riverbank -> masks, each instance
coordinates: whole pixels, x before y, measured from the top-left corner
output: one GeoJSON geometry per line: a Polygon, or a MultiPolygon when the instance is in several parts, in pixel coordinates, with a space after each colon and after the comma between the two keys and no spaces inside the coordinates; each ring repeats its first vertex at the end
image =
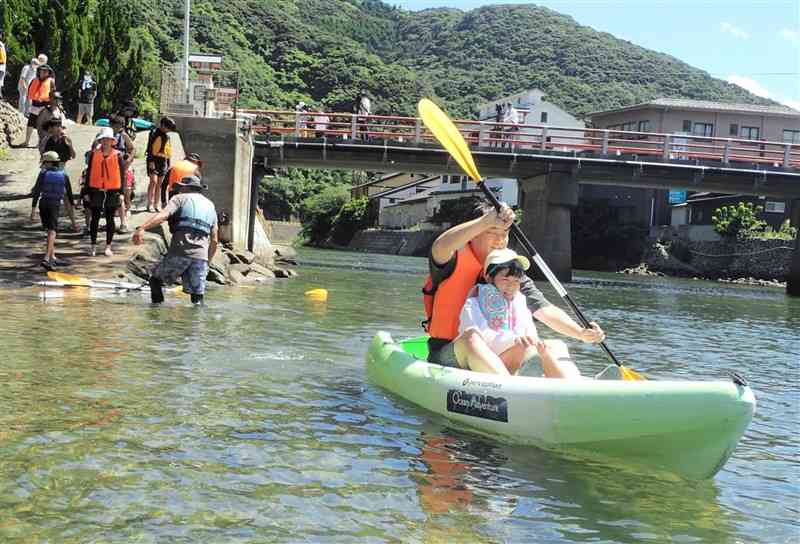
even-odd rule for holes
{"type": "MultiPolygon", "coordinates": [[[[747,240],[743,241],[695,242],[674,239],[654,242],[647,245],[639,265],[616,270],[619,274],[684,278],[769,287],[785,287],[790,271],[795,242],[783,240],[747,240]]],[[[439,231],[367,229],[357,232],[347,247],[341,247],[330,244],[325,248],[332,249],[391,255],[416,256],[427,256],[439,231]]],[[[601,272],[614,271],[604,268],[584,267],[580,269],[601,272]]]]}
{"type": "Polygon", "coordinates": [[[786,282],[789,277],[795,242],[779,239],[759,240],[686,241],[681,239],[663,240],[652,243],[645,252],[641,263],[637,266],[622,270],[621,273],[635,275],[680,277],[749,285],[772,287],[786,287],[786,282]]]}
{"type": "MultiPolygon", "coordinates": [[[[46,239],[37,214],[34,222],[30,220],[31,204],[30,193],[39,171],[39,154],[37,148],[5,147],[0,154],[0,238],[0,286],[24,286],[46,278],[46,272],[40,265],[44,252],[46,239]]],[[[110,257],[100,254],[94,257],[89,256],[89,238],[70,229],[68,220],[62,212],[61,228],[56,244],[56,256],[67,263],[59,271],[99,279],[110,279],[140,282],[147,278],[169,243],[169,231],[161,225],[145,235],[145,244],[137,247],[131,243],[132,231],[152,215],[145,211],[148,180],[144,158],[147,134],[143,131],[135,141],[136,159],[133,166],[135,178],[135,196],[129,221],[129,233],[116,233],[112,247],[114,255],[110,257]]],[[[231,284],[270,281],[275,277],[284,278],[296,275],[289,267],[293,262],[291,258],[266,259],[241,250],[222,246],[210,264],[209,280],[221,284],[231,284]]],[[[67,135],[71,138],[78,158],[67,163],[66,169],[75,195],[79,193],[84,151],[89,149],[99,128],[94,126],[76,125],[70,121],[67,125],[67,135]]],[[[23,123],[12,123],[16,110],[4,103],[0,103],[4,125],[9,127],[8,137],[14,145],[24,140],[23,123]]],[[[173,159],[184,156],[179,137],[172,137],[173,159]]],[[[76,210],[76,219],[81,228],[85,224],[82,210],[76,210]]],[[[279,246],[275,249],[283,256],[291,255],[291,249],[279,246]]],[[[104,241],[104,225],[101,221],[98,241],[104,241]]],[[[38,142],[35,134],[31,142],[38,142]]]]}

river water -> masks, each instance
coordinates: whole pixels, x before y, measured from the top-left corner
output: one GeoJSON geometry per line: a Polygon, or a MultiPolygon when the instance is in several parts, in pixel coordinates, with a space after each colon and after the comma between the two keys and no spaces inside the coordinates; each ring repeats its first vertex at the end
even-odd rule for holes
{"type": "MultiPolygon", "coordinates": [[[[759,401],[755,419],[730,461],[713,480],[696,482],[571,459],[529,448],[512,447],[450,429],[445,421],[379,389],[365,380],[365,353],[373,332],[382,328],[397,337],[417,335],[421,309],[419,293],[426,261],[413,258],[302,250],[299,279],[209,292],[207,308],[193,309],[182,296],[174,296],[162,307],[153,309],[141,295],[87,297],[85,291],[49,292],[46,299],[37,290],[0,290],[4,312],[0,333],[4,355],[0,360],[0,542],[59,542],[215,543],[260,542],[658,542],[769,543],[800,542],[800,343],[800,300],[787,298],[782,291],[684,281],[580,273],[569,289],[588,315],[605,325],[612,348],[637,370],[661,377],[715,379],[734,369],[748,377],[759,401]],[[303,291],[322,286],[331,292],[327,304],[305,301],[303,291]]],[[[606,366],[598,348],[569,343],[585,375],[606,366]]]]}

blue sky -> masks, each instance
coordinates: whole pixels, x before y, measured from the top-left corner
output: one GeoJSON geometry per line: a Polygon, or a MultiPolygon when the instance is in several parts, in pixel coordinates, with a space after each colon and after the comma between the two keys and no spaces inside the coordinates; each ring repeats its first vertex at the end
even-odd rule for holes
{"type": "Polygon", "coordinates": [[[647,48],[669,54],[689,64],[707,71],[714,76],[737,84],[757,94],[782,102],[800,110],[800,0],[541,0],[534,2],[463,0],[388,0],[389,3],[412,11],[434,7],[455,7],[466,10],[489,4],[536,4],[573,17],[580,24],[604,31],[647,48]]]}

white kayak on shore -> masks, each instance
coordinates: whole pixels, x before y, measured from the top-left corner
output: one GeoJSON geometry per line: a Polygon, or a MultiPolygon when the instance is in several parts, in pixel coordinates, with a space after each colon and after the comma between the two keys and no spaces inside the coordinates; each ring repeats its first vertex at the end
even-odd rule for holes
{"type": "Polygon", "coordinates": [[[588,379],[573,381],[517,376],[499,376],[427,363],[427,336],[396,343],[388,333],[380,331],[373,338],[367,354],[367,372],[372,382],[425,409],[445,417],[459,426],[508,443],[532,445],[546,449],[566,451],[670,471],[689,479],[710,478],[723,467],[752,419],[756,402],[752,391],[746,384],[728,381],[633,381],[588,379]]]}

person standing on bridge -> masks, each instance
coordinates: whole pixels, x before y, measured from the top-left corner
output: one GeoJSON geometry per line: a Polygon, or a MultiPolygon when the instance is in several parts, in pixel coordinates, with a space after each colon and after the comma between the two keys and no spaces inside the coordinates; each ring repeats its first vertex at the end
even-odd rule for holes
{"type": "Polygon", "coordinates": [[[158,126],[151,131],[148,140],[146,154],[147,170],[149,177],[149,182],[147,198],[147,211],[160,211],[159,198],[164,177],[169,167],[171,156],[171,147],[169,133],[176,131],[176,125],[174,120],[168,117],[162,117],[158,126]]]}
{"type": "Polygon", "coordinates": [[[175,227],[169,249],[150,277],[151,300],[155,305],[164,301],[163,285],[174,283],[181,277],[184,292],[189,293],[193,304],[202,305],[205,291],[209,264],[216,252],[218,244],[218,227],[217,214],[214,204],[201,193],[205,187],[197,176],[184,177],[177,185],[181,192],[173,197],[160,212],[146,221],[134,231],[133,242],[138,245],[142,243],[144,233],[147,229],[169,220],[175,227]]]}
{"type": "MultiPolygon", "coordinates": [[[[489,205],[481,203],[473,211],[474,218],[447,230],[434,241],[429,258],[430,273],[423,291],[427,317],[426,328],[429,334],[429,362],[452,367],[504,374],[516,371],[511,360],[500,356],[503,365],[497,364],[497,357],[477,330],[471,328],[459,335],[460,313],[472,288],[483,281],[483,264],[491,251],[506,248],[508,243],[508,232],[515,218],[514,212],[504,203],[499,213],[489,205]]],[[[520,289],[534,318],[561,334],[589,343],[601,343],[606,335],[595,322],[588,329],[580,326],[562,310],[548,301],[527,276],[522,276],[520,289]]],[[[546,341],[553,350],[558,363],[565,366],[559,371],[565,375],[573,374],[566,345],[559,341],[546,341]]]]}
{"type": "Polygon", "coordinates": [[[359,94],[354,110],[358,117],[357,120],[359,127],[358,131],[361,139],[366,141],[370,138],[369,133],[370,118],[372,110],[372,104],[366,90],[362,90],[359,94]]]}

